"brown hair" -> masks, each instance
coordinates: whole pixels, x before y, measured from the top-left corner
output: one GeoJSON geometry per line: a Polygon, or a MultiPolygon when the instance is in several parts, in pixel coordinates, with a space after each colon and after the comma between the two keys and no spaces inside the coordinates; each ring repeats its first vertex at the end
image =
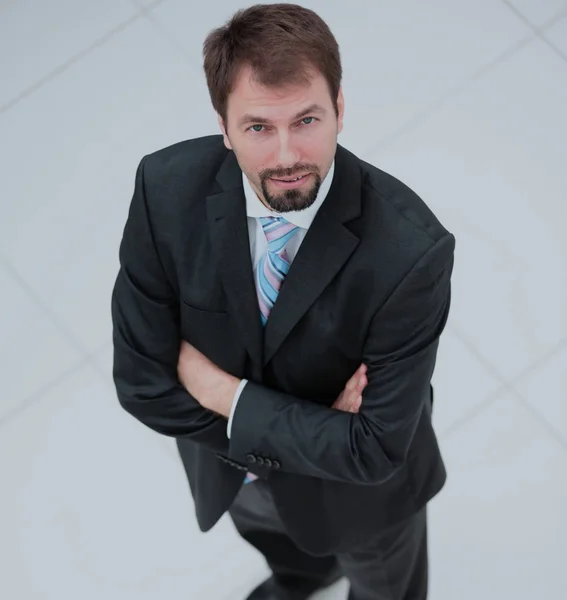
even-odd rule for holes
{"type": "Polygon", "coordinates": [[[223,26],[210,32],[203,45],[204,69],[213,107],[226,124],[227,101],[242,66],[250,66],[258,83],[269,87],[287,84],[308,83],[314,67],[324,76],[327,82],[335,110],[338,114],[337,99],[342,77],[342,71],[339,48],[336,40],[326,23],[313,11],[296,4],[261,4],[239,11],[223,26]]]}

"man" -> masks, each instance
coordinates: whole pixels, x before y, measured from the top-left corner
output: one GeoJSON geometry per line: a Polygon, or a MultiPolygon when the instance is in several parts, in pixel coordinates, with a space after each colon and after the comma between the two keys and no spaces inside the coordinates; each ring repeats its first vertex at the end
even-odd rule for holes
{"type": "Polygon", "coordinates": [[[189,481],[201,530],[208,531],[228,510],[240,535],[264,555],[274,574],[251,593],[248,600],[302,600],[345,575],[351,583],[350,600],[414,600],[427,598],[426,504],[444,485],[446,474],[431,422],[432,378],[439,340],[448,316],[455,240],[420,199],[399,181],[361,160],[336,143],[344,115],[339,48],[327,25],[313,12],[291,4],[258,5],[237,13],[227,25],[210,33],[204,45],[204,69],[222,135],[183,142],[145,157],[138,168],[135,189],[120,251],[121,264],[112,299],[115,350],[114,377],[121,406],[151,429],[175,438],[189,481]]]}

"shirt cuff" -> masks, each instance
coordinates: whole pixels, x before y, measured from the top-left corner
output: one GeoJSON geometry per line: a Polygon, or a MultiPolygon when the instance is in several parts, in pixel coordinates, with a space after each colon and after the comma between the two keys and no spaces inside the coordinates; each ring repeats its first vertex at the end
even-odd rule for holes
{"type": "Polygon", "coordinates": [[[246,384],[249,380],[243,379],[239,385],[235,394],[231,409],[227,427],[227,437],[230,439],[231,430],[234,413],[239,399],[246,384]]]}

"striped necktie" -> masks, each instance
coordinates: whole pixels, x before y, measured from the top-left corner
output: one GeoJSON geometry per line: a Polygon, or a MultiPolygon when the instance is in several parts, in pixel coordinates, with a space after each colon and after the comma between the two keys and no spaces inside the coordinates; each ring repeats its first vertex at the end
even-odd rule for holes
{"type": "MultiPolygon", "coordinates": [[[[264,326],[277,298],[282,283],[290,268],[290,264],[285,247],[288,242],[297,232],[299,228],[280,217],[260,217],[259,220],[263,228],[269,247],[259,261],[256,273],[256,284],[262,322],[264,326]]],[[[258,479],[255,474],[247,473],[244,484],[250,483],[258,479]]]]}
{"type": "Polygon", "coordinates": [[[262,322],[265,327],[269,315],[274,305],[283,282],[290,268],[290,262],[286,250],[286,245],[297,232],[299,228],[281,217],[260,217],[259,220],[263,228],[268,244],[268,249],[261,258],[257,268],[256,277],[256,284],[262,322]]]}

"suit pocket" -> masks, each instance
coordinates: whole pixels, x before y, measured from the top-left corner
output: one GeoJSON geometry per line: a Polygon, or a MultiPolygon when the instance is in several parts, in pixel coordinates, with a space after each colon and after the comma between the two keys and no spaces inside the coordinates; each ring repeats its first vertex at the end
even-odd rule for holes
{"type": "Polygon", "coordinates": [[[242,376],[247,352],[239,341],[240,337],[237,332],[234,321],[228,312],[214,311],[205,310],[191,306],[182,300],[180,305],[181,329],[182,338],[191,344],[222,369],[236,376],[242,376]]]}
{"type": "Polygon", "coordinates": [[[181,300],[180,308],[182,337],[203,352],[205,351],[199,346],[206,342],[207,339],[220,337],[224,337],[223,331],[227,328],[230,318],[227,312],[203,310],[203,309],[194,307],[181,300]]]}
{"type": "Polygon", "coordinates": [[[191,313],[196,316],[203,315],[204,317],[211,316],[228,316],[228,312],[220,310],[210,310],[206,308],[200,308],[192,305],[187,302],[181,297],[181,314],[185,310],[189,313],[191,313]]]}

